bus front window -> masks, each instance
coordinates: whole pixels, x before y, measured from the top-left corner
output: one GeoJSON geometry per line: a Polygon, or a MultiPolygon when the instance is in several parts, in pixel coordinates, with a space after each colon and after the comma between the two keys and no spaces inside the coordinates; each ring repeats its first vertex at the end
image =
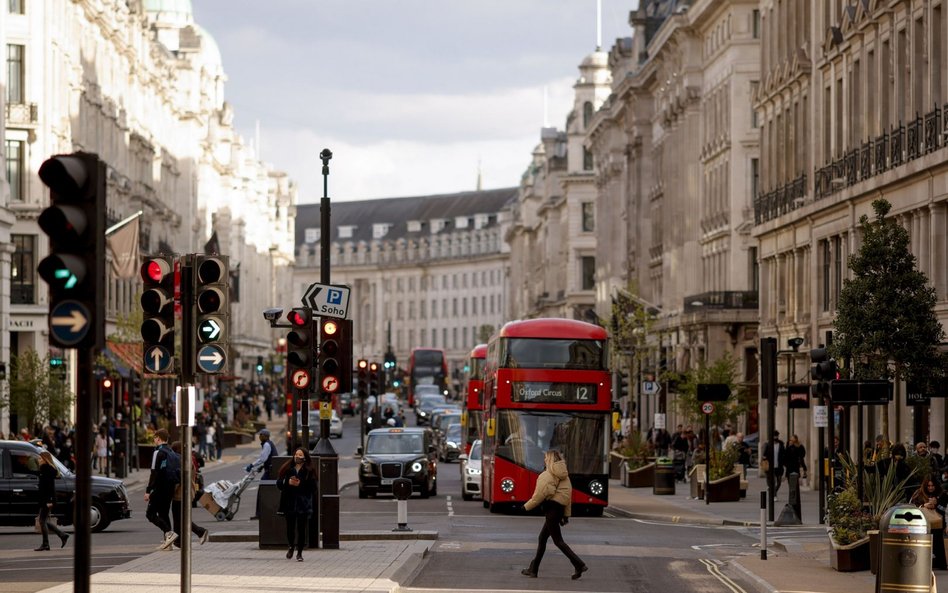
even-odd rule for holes
{"type": "Polygon", "coordinates": [[[516,410],[503,410],[498,413],[497,426],[497,456],[537,472],[544,471],[544,451],[555,448],[564,455],[569,473],[583,474],[600,473],[602,469],[603,444],[605,424],[602,416],[596,414],[541,412],[527,412],[516,410]]]}

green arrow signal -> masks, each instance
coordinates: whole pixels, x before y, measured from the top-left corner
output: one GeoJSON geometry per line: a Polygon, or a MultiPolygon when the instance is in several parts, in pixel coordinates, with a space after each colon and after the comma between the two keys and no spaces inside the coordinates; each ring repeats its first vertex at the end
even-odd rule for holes
{"type": "Polygon", "coordinates": [[[74,288],[78,281],[77,277],[73,274],[67,269],[58,269],[54,271],[54,278],[61,280],[63,279],[67,279],[64,284],[64,288],[69,289],[74,288]]]}

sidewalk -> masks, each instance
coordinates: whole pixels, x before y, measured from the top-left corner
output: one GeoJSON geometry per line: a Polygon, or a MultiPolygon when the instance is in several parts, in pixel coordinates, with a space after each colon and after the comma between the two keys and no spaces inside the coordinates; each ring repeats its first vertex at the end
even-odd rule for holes
{"type": "MultiPolygon", "coordinates": [[[[762,560],[758,554],[739,557],[731,563],[750,580],[769,592],[847,593],[872,590],[876,578],[868,571],[850,573],[838,572],[830,567],[829,542],[824,525],[819,525],[819,492],[806,490],[801,492],[802,525],[775,527],[768,523],[768,560],[762,560]]],[[[617,515],[646,520],[681,523],[741,526],[752,528],[760,526],[760,492],[766,489],[766,481],[751,470],[748,474],[747,497],[738,502],[706,504],[704,500],[691,500],[689,484],[677,483],[675,495],[654,495],[651,488],[624,489],[617,480],[610,480],[610,511],[617,515]]],[[[774,516],[777,520],[787,501],[788,491],[785,483],[778,493],[774,516]]],[[[943,590],[948,588],[948,571],[935,571],[936,583],[943,590]]]]}

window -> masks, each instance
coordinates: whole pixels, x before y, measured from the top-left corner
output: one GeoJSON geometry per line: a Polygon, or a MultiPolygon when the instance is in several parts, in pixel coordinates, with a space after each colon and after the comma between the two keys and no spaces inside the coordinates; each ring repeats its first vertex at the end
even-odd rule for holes
{"type": "Polygon", "coordinates": [[[420,318],[422,319],[426,319],[427,317],[426,305],[427,301],[423,300],[422,299],[419,303],[420,309],[420,318]]]}
{"type": "Polygon", "coordinates": [[[587,101],[583,106],[583,123],[584,129],[588,127],[589,123],[592,118],[593,114],[593,107],[592,103],[587,101]]]}
{"type": "Polygon", "coordinates": [[[24,60],[25,46],[12,44],[7,44],[7,103],[14,104],[19,104],[24,103],[24,85],[25,71],[24,60]]]}
{"type": "Polygon", "coordinates": [[[304,232],[304,242],[308,244],[315,243],[320,241],[320,233],[321,229],[317,228],[306,228],[304,232]]]}
{"type": "Polygon", "coordinates": [[[455,328],[452,328],[452,341],[451,348],[458,348],[458,331],[457,327],[453,327],[455,328]]]}
{"type": "Polygon", "coordinates": [[[338,227],[339,239],[345,239],[352,238],[355,229],[355,225],[343,225],[338,227]]]}
{"type": "Polygon", "coordinates": [[[822,311],[829,311],[830,307],[830,279],[831,257],[829,241],[823,240],[821,243],[822,260],[821,265],[822,311]]]}
{"type": "Polygon", "coordinates": [[[758,197],[759,189],[760,174],[759,159],[755,158],[751,158],[751,194],[752,200],[754,200],[758,197]]]}
{"type": "Polygon", "coordinates": [[[758,259],[758,251],[757,247],[749,247],[749,258],[750,276],[751,284],[750,289],[753,291],[758,292],[760,283],[760,275],[758,259]]]}
{"type": "Polygon", "coordinates": [[[10,193],[11,201],[24,201],[24,168],[25,159],[24,150],[25,142],[18,140],[6,140],[5,144],[6,164],[6,180],[10,188],[10,193]]]}
{"type": "Polygon", "coordinates": [[[591,152],[585,147],[583,147],[583,171],[589,171],[593,170],[593,156],[591,152]]]}
{"type": "Polygon", "coordinates": [[[581,259],[581,272],[582,276],[581,280],[582,290],[590,290],[594,289],[595,283],[595,257],[589,256],[583,256],[581,259]]]}
{"type": "Polygon", "coordinates": [[[582,232],[593,232],[595,229],[595,206],[594,202],[582,202],[582,232]]]}
{"type": "Polygon", "coordinates": [[[452,299],[452,315],[456,317],[458,314],[458,300],[456,297],[452,299]]]}
{"type": "Polygon", "coordinates": [[[9,14],[17,14],[21,15],[25,13],[24,10],[24,0],[9,0],[8,9],[9,14]]]}
{"type": "Polygon", "coordinates": [[[432,318],[436,318],[438,317],[437,308],[437,300],[432,298],[431,303],[431,316],[432,318]]]}
{"type": "Polygon", "coordinates": [[[833,238],[834,264],[833,303],[838,303],[842,285],[843,264],[842,249],[842,244],[841,237],[838,236],[833,238]]]}
{"type": "Polygon", "coordinates": [[[34,477],[38,478],[39,472],[39,456],[26,451],[10,450],[11,464],[11,472],[13,478],[23,478],[34,477]]]}
{"type": "Polygon", "coordinates": [[[377,223],[373,225],[373,238],[378,239],[382,238],[388,233],[389,225],[385,223],[377,223]]]}
{"type": "Polygon", "coordinates": [[[35,304],[35,271],[36,267],[35,256],[35,247],[36,239],[34,235],[12,235],[14,250],[11,263],[11,304],[35,304]]]}
{"type": "Polygon", "coordinates": [[[752,11],[752,36],[755,40],[760,38],[760,12],[757,8],[752,11]]]}
{"type": "Polygon", "coordinates": [[[462,300],[462,314],[463,316],[467,316],[468,312],[468,310],[467,312],[468,306],[467,308],[468,300],[466,296],[462,300]]]}
{"type": "Polygon", "coordinates": [[[759,127],[758,113],[757,112],[753,105],[759,88],[759,81],[752,81],[750,84],[750,105],[751,127],[755,129],[759,127]]]}

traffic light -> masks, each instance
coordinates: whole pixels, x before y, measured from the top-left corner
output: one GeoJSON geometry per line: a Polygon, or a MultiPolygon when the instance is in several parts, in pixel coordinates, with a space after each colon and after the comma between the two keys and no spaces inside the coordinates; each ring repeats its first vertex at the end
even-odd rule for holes
{"type": "Polygon", "coordinates": [[[369,394],[368,361],[364,359],[359,359],[357,363],[357,395],[361,398],[366,398],[369,394]]]}
{"type": "Polygon", "coordinates": [[[196,305],[195,324],[195,334],[196,342],[194,346],[197,367],[194,371],[210,374],[223,372],[226,362],[228,349],[227,320],[229,313],[229,283],[228,257],[217,255],[211,256],[199,254],[194,256],[193,264],[194,292],[196,305]]]}
{"type": "Polygon", "coordinates": [[[63,357],[56,356],[49,358],[50,375],[60,381],[65,382],[67,374],[66,363],[65,359],[63,357]]]}
{"type": "Polygon", "coordinates": [[[174,258],[170,256],[155,256],[145,260],[141,267],[141,275],[143,282],[143,292],[140,299],[144,319],[141,325],[141,333],[143,340],[143,360],[145,369],[149,372],[155,374],[169,373],[174,371],[173,359],[174,353],[174,258]]]}
{"type": "Polygon", "coordinates": [[[312,312],[310,308],[303,307],[290,310],[286,317],[293,329],[287,334],[287,360],[289,377],[293,386],[299,389],[307,388],[312,378],[313,356],[314,349],[312,312]]]}
{"type": "Polygon", "coordinates": [[[137,405],[141,405],[141,387],[142,389],[141,380],[141,375],[133,370],[130,373],[130,380],[129,391],[133,404],[137,405]]]}
{"type": "Polygon", "coordinates": [[[818,382],[830,382],[837,380],[838,366],[835,360],[829,359],[827,351],[825,347],[820,347],[810,350],[810,358],[812,363],[811,370],[811,379],[818,382]]]}
{"type": "Polygon", "coordinates": [[[264,371],[264,367],[263,358],[262,356],[257,356],[257,361],[255,366],[255,370],[257,375],[262,375],[264,371]]]}
{"type": "Polygon", "coordinates": [[[619,398],[626,397],[629,395],[629,383],[627,374],[623,372],[619,372],[618,375],[619,388],[617,394],[619,398]]]}
{"type": "Polygon", "coordinates": [[[320,331],[319,338],[318,363],[321,391],[332,394],[339,392],[346,373],[349,373],[349,365],[344,365],[344,359],[341,338],[344,332],[344,320],[332,318],[321,318],[319,323],[320,331]]]}
{"type": "Polygon", "coordinates": [[[39,169],[39,178],[50,188],[50,205],[38,217],[39,227],[49,236],[49,255],[38,264],[37,272],[49,286],[49,339],[52,344],[70,348],[102,348],[104,344],[105,299],[105,248],[106,166],[95,154],[79,152],[71,154],[58,155],[46,160],[39,169]]]}
{"type": "Polygon", "coordinates": [[[370,393],[377,395],[381,394],[383,391],[379,389],[380,383],[380,365],[375,362],[369,362],[369,387],[370,393]]]}
{"type": "Polygon", "coordinates": [[[390,350],[385,353],[384,360],[384,370],[390,370],[396,368],[396,358],[394,353],[390,350]]]}

